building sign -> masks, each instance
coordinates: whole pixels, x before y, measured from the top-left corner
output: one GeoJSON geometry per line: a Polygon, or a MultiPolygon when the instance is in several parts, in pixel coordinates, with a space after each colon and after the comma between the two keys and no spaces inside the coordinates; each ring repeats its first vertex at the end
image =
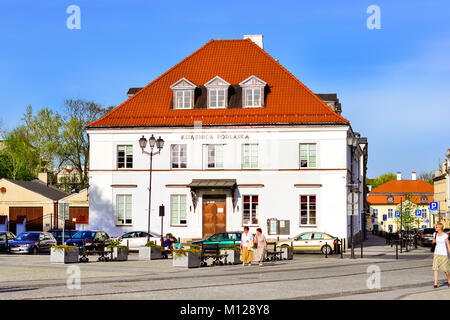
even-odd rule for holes
{"type": "Polygon", "coordinates": [[[422,213],[422,210],[418,209],[416,210],[415,211],[415,216],[417,217],[421,217],[422,215],[421,211],[422,213]]]}
{"type": "Polygon", "coordinates": [[[211,134],[189,134],[187,135],[181,135],[181,140],[248,140],[249,138],[248,134],[215,134],[217,135],[211,134]]]}
{"type": "Polygon", "coordinates": [[[436,210],[437,212],[438,208],[438,202],[430,202],[430,210],[436,210]]]}

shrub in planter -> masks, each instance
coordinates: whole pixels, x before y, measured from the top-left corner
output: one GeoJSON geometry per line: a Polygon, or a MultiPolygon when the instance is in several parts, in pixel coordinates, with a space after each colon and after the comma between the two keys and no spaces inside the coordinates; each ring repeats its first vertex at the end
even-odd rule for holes
{"type": "Polygon", "coordinates": [[[176,267],[180,267],[195,268],[200,267],[200,263],[201,261],[200,257],[201,253],[201,250],[195,248],[192,248],[188,249],[174,249],[173,252],[173,266],[176,267]]]}
{"type": "Polygon", "coordinates": [[[237,264],[241,263],[240,258],[241,254],[239,245],[228,245],[228,246],[221,248],[220,251],[223,254],[227,254],[227,256],[225,259],[225,263],[228,264],[237,264]]]}
{"type": "Polygon", "coordinates": [[[59,246],[54,246],[51,248],[50,255],[50,262],[53,263],[78,263],[79,253],[79,248],[76,246],[67,246],[61,245],[59,246]]]}
{"type": "Polygon", "coordinates": [[[108,246],[105,248],[110,249],[112,249],[112,260],[117,261],[127,261],[128,259],[128,255],[129,251],[127,246],[124,246],[120,245],[121,241],[119,240],[112,240],[108,246]]]}
{"type": "Polygon", "coordinates": [[[139,260],[152,260],[165,258],[164,257],[162,253],[164,250],[165,252],[165,248],[161,246],[157,245],[152,241],[150,241],[144,246],[139,248],[139,260]]]}

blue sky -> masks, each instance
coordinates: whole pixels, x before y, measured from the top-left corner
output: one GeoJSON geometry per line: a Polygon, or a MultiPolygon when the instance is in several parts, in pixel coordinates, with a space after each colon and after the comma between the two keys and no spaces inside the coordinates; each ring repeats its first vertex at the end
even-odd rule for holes
{"type": "Polygon", "coordinates": [[[450,4],[449,0],[369,1],[302,1],[217,1],[71,0],[38,1],[2,0],[0,4],[0,117],[5,127],[11,128],[18,124],[27,106],[31,104],[35,110],[46,107],[58,110],[66,98],[81,98],[93,100],[104,105],[117,105],[124,101],[129,87],[145,85],[211,39],[239,39],[244,34],[264,34],[264,49],[315,92],[336,92],[341,100],[344,116],[350,120],[353,128],[369,138],[369,176],[373,177],[383,173],[400,171],[408,178],[411,171],[434,171],[450,146],[450,4]],[[70,30],[66,28],[67,7],[74,4],[81,8],[81,30],[70,30]],[[368,5],[379,5],[381,12],[381,30],[369,30],[366,25],[368,5]]]}

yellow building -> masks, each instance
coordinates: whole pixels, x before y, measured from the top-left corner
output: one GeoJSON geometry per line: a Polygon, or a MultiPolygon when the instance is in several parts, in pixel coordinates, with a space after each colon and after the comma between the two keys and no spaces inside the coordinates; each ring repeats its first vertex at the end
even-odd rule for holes
{"type": "Polygon", "coordinates": [[[414,203],[417,210],[420,210],[421,215],[418,219],[418,224],[413,225],[414,228],[423,228],[432,227],[438,221],[438,217],[431,214],[429,207],[429,203],[433,201],[434,190],[433,185],[425,181],[416,179],[416,174],[414,171],[410,180],[402,180],[401,173],[397,173],[397,180],[392,180],[374,189],[368,194],[367,201],[369,205],[369,209],[370,215],[366,216],[367,222],[366,226],[368,231],[376,230],[374,231],[396,232],[400,226],[400,219],[396,217],[396,211],[400,211],[399,207],[400,203],[406,204],[405,202],[408,194],[410,196],[410,200],[414,203]]]}
{"type": "Polygon", "coordinates": [[[39,180],[27,181],[18,181],[4,178],[0,180],[0,228],[16,233],[17,224],[24,224],[25,230],[30,231],[46,231],[57,226],[58,216],[58,201],[68,195],[66,193],[54,188],[39,180]]]}
{"type": "Polygon", "coordinates": [[[449,199],[450,191],[450,179],[449,175],[450,169],[450,148],[447,152],[447,160],[442,163],[441,170],[437,170],[433,179],[434,183],[434,198],[437,203],[438,201],[438,210],[439,216],[445,223],[446,227],[449,227],[450,223],[450,203],[449,199]]]}
{"type": "Polygon", "coordinates": [[[66,216],[65,224],[65,228],[70,229],[83,229],[82,226],[89,223],[89,198],[88,187],[76,193],[74,193],[64,198],[60,199],[59,204],[60,209],[59,210],[61,217],[66,216]]]}

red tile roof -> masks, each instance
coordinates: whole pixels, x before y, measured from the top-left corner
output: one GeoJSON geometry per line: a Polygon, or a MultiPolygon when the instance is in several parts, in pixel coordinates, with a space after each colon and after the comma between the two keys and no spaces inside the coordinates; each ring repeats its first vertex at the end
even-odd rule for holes
{"type": "Polygon", "coordinates": [[[394,204],[400,203],[401,199],[405,200],[405,194],[411,194],[411,200],[416,203],[419,204],[423,203],[420,195],[426,195],[428,200],[427,203],[432,202],[433,200],[434,186],[429,183],[422,180],[392,180],[374,189],[368,194],[367,199],[368,204],[392,204],[392,202],[388,202],[387,199],[388,195],[393,195],[394,199],[394,204]]]}
{"type": "Polygon", "coordinates": [[[105,116],[88,125],[88,127],[178,126],[187,125],[193,125],[195,121],[201,121],[203,125],[238,124],[288,124],[292,123],[307,124],[346,124],[350,122],[335,112],[288,71],[263,50],[249,39],[243,40],[212,40],[163,74],[105,116]],[[253,74],[266,82],[270,89],[264,108],[204,109],[175,110],[170,108],[172,97],[170,86],[180,79],[184,77],[198,86],[203,85],[214,77],[219,76],[231,84],[238,84],[253,74]]]}

